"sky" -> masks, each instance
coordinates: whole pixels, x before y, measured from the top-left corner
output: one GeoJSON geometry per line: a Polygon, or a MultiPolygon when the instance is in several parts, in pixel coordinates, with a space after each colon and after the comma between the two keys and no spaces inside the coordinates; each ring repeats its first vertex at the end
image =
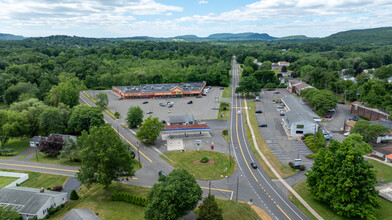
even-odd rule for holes
{"type": "Polygon", "coordinates": [[[309,37],[324,37],[341,31],[392,26],[392,0],[252,0],[0,0],[0,33],[7,33],[31,37],[57,35],[64,35],[88,37],[130,37],[135,36],[172,37],[182,35],[196,35],[202,38],[215,33],[238,33],[247,32],[266,33],[272,36],[277,37],[296,35],[305,35],[309,37]]]}

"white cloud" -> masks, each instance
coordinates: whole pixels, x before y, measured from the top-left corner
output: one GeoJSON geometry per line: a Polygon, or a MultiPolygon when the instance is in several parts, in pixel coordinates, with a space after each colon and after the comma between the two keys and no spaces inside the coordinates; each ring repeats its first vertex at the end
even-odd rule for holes
{"type": "Polygon", "coordinates": [[[201,0],[197,3],[202,4],[208,4],[208,1],[204,0],[201,0]]]}

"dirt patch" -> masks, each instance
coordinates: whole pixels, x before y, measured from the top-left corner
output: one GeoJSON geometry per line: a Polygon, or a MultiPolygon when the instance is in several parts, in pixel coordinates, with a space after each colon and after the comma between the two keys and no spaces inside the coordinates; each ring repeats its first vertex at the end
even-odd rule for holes
{"type": "Polygon", "coordinates": [[[199,161],[197,160],[192,162],[195,164],[200,165],[204,165],[213,164],[217,162],[214,160],[209,159],[208,162],[204,163],[202,163],[199,161]]]}
{"type": "Polygon", "coordinates": [[[260,218],[261,216],[261,219],[266,220],[272,220],[272,219],[265,211],[258,207],[253,205],[251,205],[252,209],[259,215],[260,218]]]}

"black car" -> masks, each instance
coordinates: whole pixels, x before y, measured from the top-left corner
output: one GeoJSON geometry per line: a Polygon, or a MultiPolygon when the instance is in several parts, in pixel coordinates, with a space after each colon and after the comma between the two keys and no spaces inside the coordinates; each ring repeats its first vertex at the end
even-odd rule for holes
{"type": "Polygon", "coordinates": [[[275,94],[280,94],[280,92],[278,91],[276,91],[275,94]]]}
{"type": "Polygon", "coordinates": [[[354,116],[352,116],[348,119],[354,121],[358,121],[358,117],[354,116]]]}
{"type": "Polygon", "coordinates": [[[256,110],[255,113],[262,113],[262,111],[260,110],[256,110]]]}
{"type": "Polygon", "coordinates": [[[257,126],[260,127],[267,127],[267,124],[265,123],[261,123],[257,126]]]}
{"type": "Polygon", "coordinates": [[[164,120],[160,121],[164,124],[166,124],[166,121],[164,120]]]}
{"type": "Polygon", "coordinates": [[[201,97],[203,96],[200,95],[196,96],[196,98],[203,98],[201,97]]]}
{"type": "Polygon", "coordinates": [[[160,170],[158,174],[160,175],[158,176],[164,175],[162,176],[167,176],[167,175],[164,171],[160,170]]]}
{"type": "Polygon", "coordinates": [[[120,97],[119,100],[123,100],[123,97],[120,97]]]}
{"type": "Polygon", "coordinates": [[[253,169],[257,169],[257,164],[255,162],[251,162],[251,164],[249,165],[251,165],[253,169]]]}
{"type": "Polygon", "coordinates": [[[188,101],[187,104],[192,104],[194,102],[192,101],[188,101]]]}
{"type": "Polygon", "coordinates": [[[147,104],[148,102],[149,101],[145,101],[141,104],[147,104]]]}

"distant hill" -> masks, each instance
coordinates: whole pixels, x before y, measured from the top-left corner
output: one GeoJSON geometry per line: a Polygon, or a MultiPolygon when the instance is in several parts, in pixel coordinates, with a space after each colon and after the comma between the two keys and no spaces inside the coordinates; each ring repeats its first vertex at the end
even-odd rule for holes
{"type": "Polygon", "coordinates": [[[247,32],[249,33],[240,33],[236,34],[228,33],[221,33],[209,35],[209,36],[204,39],[215,40],[271,40],[278,39],[276,38],[264,33],[261,34],[257,33],[247,32]]]}
{"type": "Polygon", "coordinates": [[[0,40],[22,40],[26,38],[24,37],[19,35],[15,35],[9,34],[0,33],[0,40]]]}
{"type": "Polygon", "coordinates": [[[362,44],[385,45],[392,45],[392,27],[384,27],[380,28],[367,29],[357,30],[353,30],[335,33],[321,40],[331,43],[343,45],[344,44],[362,44]]]}
{"type": "Polygon", "coordinates": [[[291,36],[288,36],[279,38],[274,41],[291,42],[299,42],[312,41],[317,40],[320,38],[316,38],[308,37],[304,35],[295,35],[291,36]]]}

